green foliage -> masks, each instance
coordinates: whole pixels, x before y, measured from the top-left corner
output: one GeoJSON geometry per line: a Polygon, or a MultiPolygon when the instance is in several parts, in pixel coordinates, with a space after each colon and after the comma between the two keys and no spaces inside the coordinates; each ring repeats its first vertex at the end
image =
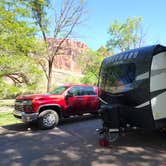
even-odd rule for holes
{"type": "Polygon", "coordinates": [[[12,98],[19,94],[20,92],[21,94],[20,89],[20,88],[13,85],[7,84],[5,81],[1,79],[0,82],[0,99],[7,98],[12,98]]]}
{"type": "Polygon", "coordinates": [[[3,112],[0,112],[0,126],[2,126],[14,124],[21,123],[21,121],[15,118],[12,113],[11,111],[7,111],[3,112]]]}
{"type": "Polygon", "coordinates": [[[36,40],[35,36],[36,30],[32,24],[26,20],[29,12],[26,8],[23,8],[22,3],[18,0],[17,0],[17,4],[16,1],[1,1],[0,4],[0,14],[1,12],[0,19],[0,56],[3,55],[28,55],[29,53],[34,51],[35,49],[34,45],[36,44],[36,40]]]}
{"type": "Polygon", "coordinates": [[[109,55],[111,55],[111,54],[106,47],[102,47],[100,48],[96,51],[89,50],[78,57],[77,61],[80,65],[82,71],[84,75],[84,77],[80,79],[81,82],[86,84],[97,85],[99,72],[100,66],[103,59],[105,57],[109,55]]]}
{"type": "Polygon", "coordinates": [[[74,76],[70,76],[66,78],[64,82],[68,83],[69,84],[77,84],[82,83],[80,81],[80,77],[74,76]]]}
{"type": "Polygon", "coordinates": [[[3,55],[0,59],[0,66],[1,68],[0,73],[0,77],[6,76],[12,79],[13,77],[17,77],[17,79],[15,79],[15,83],[24,83],[29,84],[34,82],[35,80],[35,79],[32,74],[40,74],[40,72],[36,65],[34,60],[33,59],[33,58],[22,55],[15,55],[11,56],[3,55]],[[23,80],[19,80],[20,77],[23,80]]]}
{"type": "Polygon", "coordinates": [[[141,27],[142,18],[140,17],[135,17],[131,18],[127,18],[127,20],[123,23],[121,23],[116,20],[111,24],[109,29],[108,34],[110,35],[110,39],[107,43],[107,47],[111,50],[113,51],[116,49],[118,49],[120,51],[124,51],[138,47],[140,47],[143,43],[143,33],[141,27]]]}
{"type": "Polygon", "coordinates": [[[12,99],[19,95],[24,94],[28,94],[37,93],[41,92],[40,85],[39,87],[39,82],[37,83],[32,84],[28,85],[21,85],[10,83],[9,85],[8,80],[7,82],[3,80],[5,79],[0,79],[0,99],[12,99]]]}
{"type": "Polygon", "coordinates": [[[84,84],[97,85],[98,81],[98,77],[93,73],[92,72],[88,72],[84,75],[85,76],[81,78],[80,81],[80,82],[84,84]]]}
{"type": "Polygon", "coordinates": [[[49,26],[48,20],[50,19],[48,19],[46,10],[50,7],[50,3],[49,0],[27,0],[28,4],[29,2],[29,7],[32,12],[31,11],[32,17],[35,21],[36,25],[40,27],[40,30],[38,30],[42,32],[44,36],[43,36],[46,41],[46,39],[45,32],[48,32],[49,29],[48,26],[49,28],[48,24],[49,26]]]}
{"type": "Polygon", "coordinates": [[[36,64],[34,58],[34,54],[37,54],[40,45],[38,41],[35,37],[37,30],[32,23],[30,17],[30,13],[26,1],[18,0],[13,1],[9,0],[2,0],[0,3],[0,14],[1,12],[0,19],[0,98],[5,97],[11,97],[21,93],[22,90],[28,90],[30,86],[31,89],[37,87],[36,84],[41,77],[41,72],[36,64]],[[9,80],[12,81],[12,83],[8,83],[9,80]],[[6,79],[7,77],[7,81],[5,81],[6,79]]]}

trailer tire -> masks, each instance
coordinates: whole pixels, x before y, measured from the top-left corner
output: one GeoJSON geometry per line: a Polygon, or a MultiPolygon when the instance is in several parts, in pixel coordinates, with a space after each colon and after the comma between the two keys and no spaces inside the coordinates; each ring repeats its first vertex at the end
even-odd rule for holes
{"type": "Polygon", "coordinates": [[[119,133],[117,132],[113,133],[109,132],[107,133],[106,133],[105,137],[108,141],[110,144],[111,144],[117,141],[119,137],[119,133]]]}
{"type": "Polygon", "coordinates": [[[38,125],[41,129],[51,129],[55,127],[57,124],[58,126],[59,120],[59,116],[57,112],[53,110],[49,109],[43,111],[39,114],[38,125]]]}

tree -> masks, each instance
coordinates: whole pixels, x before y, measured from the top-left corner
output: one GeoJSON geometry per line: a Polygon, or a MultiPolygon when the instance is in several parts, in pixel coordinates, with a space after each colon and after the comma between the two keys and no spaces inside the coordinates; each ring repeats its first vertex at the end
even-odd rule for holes
{"type": "Polygon", "coordinates": [[[142,46],[144,43],[144,39],[145,35],[143,32],[142,25],[141,27],[142,18],[140,17],[135,17],[133,18],[127,18],[125,22],[123,23],[121,23],[116,20],[111,24],[109,29],[108,33],[110,36],[110,38],[108,42],[107,41],[107,46],[110,50],[114,51],[115,50],[122,51],[120,52],[124,51],[142,46]]]}
{"type": "Polygon", "coordinates": [[[37,82],[37,76],[35,76],[39,74],[39,71],[31,56],[33,52],[36,52],[37,48],[33,45],[38,45],[37,42],[35,35],[36,33],[36,29],[26,20],[30,17],[29,12],[25,6],[23,1],[19,0],[12,1],[10,0],[4,0],[0,1],[0,14],[1,12],[0,19],[0,82],[4,84],[0,84],[0,91],[4,89],[3,85],[5,85],[4,79],[1,79],[6,77],[10,78],[13,82],[15,87],[19,87],[27,85],[31,86],[32,85],[36,82],[37,82]]]}
{"type": "Polygon", "coordinates": [[[73,33],[77,26],[81,24],[83,20],[82,21],[82,17],[85,12],[84,3],[83,1],[73,0],[63,0],[60,9],[58,10],[57,6],[51,6],[51,5],[50,1],[44,0],[38,0],[40,1],[33,0],[29,0],[29,3],[32,11],[33,17],[40,30],[42,33],[43,39],[45,43],[46,53],[43,57],[45,60],[38,61],[41,66],[44,72],[47,79],[47,91],[49,91],[51,86],[52,71],[54,59],[54,57],[64,53],[62,51],[64,41],[72,36],[73,33]],[[56,39],[48,43],[48,37],[50,34],[48,33],[50,29],[50,24],[53,25],[53,33],[52,38],[56,39]],[[51,11],[51,9],[57,10],[56,11],[54,15],[53,14],[54,18],[49,18],[47,14],[48,10],[51,11]],[[54,23],[52,22],[54,19],[54,23]]]}
{"type": "Polygon", "coordinates": [[[31,52],[35,51],[35,49],[34,45],[36,44],[36,40],[35,35],[36,31],[34,27],[28,22],[27,21],[28,16],[29,18],[29,13],[22,2],[23,1],[18,0],[14,1],[6,0],[0,2],[0,10],[1,14],[0,17],[0,39],[1,37],[0,44],[0,55],[14,55],[23,54],[27,56],[31,52]]]}
{"type": "Polygon", "coordinates": [[[98,81],[99,72],[101,63],[104,58],[110,55],[111,55],[111,53],[108,49],[108,48],[102,46],[96,51],[94,51],[90,49],[88,50],[77,58],[77,62],[80,64],[82,73],[84,74],[84,76],[81,80],[82,83],[88,84],[97,85],[98,81]]]}

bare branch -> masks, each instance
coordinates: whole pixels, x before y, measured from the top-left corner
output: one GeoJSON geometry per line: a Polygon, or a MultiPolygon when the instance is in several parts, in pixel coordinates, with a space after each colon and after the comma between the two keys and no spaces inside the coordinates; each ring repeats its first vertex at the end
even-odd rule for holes
{"type": "MultiPolygon", "coordinates": [[[[55,13],[54,18],[55,23],[54,32],[54,39],[53,39],[50,41],[48,41],[45,29],[42,27],[45,25],[43,21],[44,21],[45,16],[41,15],[46,13],[44,11],[44,6],[40,6],[44,4],[41,3],[43,2],[35,3],[37,1],[32,1],[36,4],[34,5],[39,5],[35,8],[36,11],[34,12],[36,17],[35,17],[38,24],[42,33],[43,38],[46,44],[47,53],[46,54],[48,55],[43,57],[47,62],[48,65],[47,68],[40,62],[39,63],[43,70],[46,76],[48,82],[47,85],[47,91],[49,90],[50,86],[52,69],[54,60],[56,55],[62,54],[61,51],[62,50],[64,41],[69,38],[76,27],[82,23],[82,20],[81,20],[84,13],[84,4],[77,0],[63,0],[62,3],[59,13],[58,15],[58,9],[55,13]],[[38,12],[37,8],[38,9],[37,7],[39,7],[40,10],[38,12]]],[[[57,8],[55,5],[55,9],[57,8]]]]}
{"type": "MultiPolygon", "coordinates": [[[[83,6],[79,6],[73,9],[74,8],[71,8],[72,5],[70,4],[73,4],[74,1],[72,0],[67,9],[66,7],[67,13],[66,11],[65,17],[63,19],[63,23],[62,21],[60,25],[59,23],[59,27],[61,27],[61,32],[63,31],[65,32],[65,36],[64,34],[63,38],[55,49],[53,50],[54,52],[53,56],[55,56],[57,54],[63,43],[71,34],[73,30],[78,24],[81,17],[83,13],[83,8],[84,10],[83,6]],[[66,15],[67,14],[69,14],[69,16],[66,15]],[[69,10],[71,9],[72,11],[69,10]]],[[[58,35],[59,34],[55,34],[54,37],[56,38],[58,35]]],[[[65,11],[63,12],[65,13],[65,11]]]]}
{"type": "Polygon", "coordinates": [[[42,61],[37,62],[40,63],[38,64],[42,67],[42,71],[43,70],[46,77],[48,80],[48,75],[46,67],[46,65],[42,63],[42,61]]]}

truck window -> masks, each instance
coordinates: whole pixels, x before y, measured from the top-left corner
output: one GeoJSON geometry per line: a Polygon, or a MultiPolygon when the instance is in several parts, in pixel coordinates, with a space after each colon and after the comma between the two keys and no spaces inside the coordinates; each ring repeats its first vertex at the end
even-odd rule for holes
{"type": "Polygon", "coordinates": [[[78,87],[74,87],[69,90],[69,94],[70,93],[74,96],[81,96],[81,87],[77,86],[78,87]]]}
{"type": "Polygon", "coordinates": [[[82,87],[82,95],[96,95],[96,93],[93,87],[82,87]]]}
{"type": "Polygon", "coordinates": [[[50,92],[48,93],[51,94],[55,94],[56,95],[61,94],[69,87],[67,86],[62,86],[58,87],[50,92]]]}

